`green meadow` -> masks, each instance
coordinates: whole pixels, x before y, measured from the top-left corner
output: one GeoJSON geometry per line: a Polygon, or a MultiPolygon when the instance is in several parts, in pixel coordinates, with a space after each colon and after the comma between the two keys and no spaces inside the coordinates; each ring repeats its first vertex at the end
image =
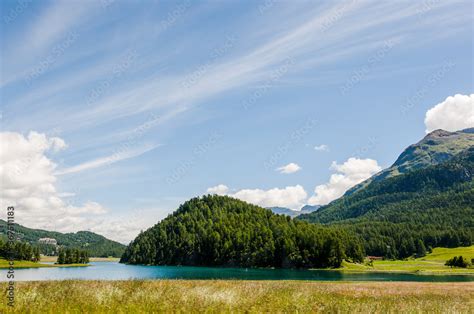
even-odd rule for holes
{"type": "MultiPolygon", "coordinates": [[[[458,313],[472,313],[474,296],[474,283],[426,283],[404,282],[330,282],[288,281],[234,281],[230,280],[212,281],[186,280],[154,280],[152,281],[60,281],[38,282],[18,282],[16,286],[14,308],[7,306],[5,297],[0,304],[0,313],[140,313],[177,312],[188,313],[192,312],[221,313],[274,313],[279,312],[318,313],[362,312],[379,313],[395,312],[458,313]]],[[[1,289],[6,289],[7,283],[0,283],[1,289]]]]}
{"type": "MultiPolygon", "coordinates": [[[[66,264],[62,265],[50,264],[45,264],[29,261],[14,261],[14,268],[31,268],[52,267],[85,267],[90,265],[88,264],[66,264]]],[[[10,268],[9,267],[9,261],[4,259],[0,259],[0,269],[10,268]]]]}
{"type": "Polygon", "coordinates": [[[379,260],[373,261],[372,265],[368,264],[369,263],[361,264],[344,262],[340,270],[349,271],[361,271],[398,272],[406,272],[424,274],[470,274],[474,275],[474,269],[472,266],[469,268],[453,268],[445,266],[445,262],[455,256],[462,256],[471,260],[474,256],[474,246],[468,246],[470,247],[446,248],[436,248],[424,257],[418,258],[411,258],[404,260],[379,260]]]}

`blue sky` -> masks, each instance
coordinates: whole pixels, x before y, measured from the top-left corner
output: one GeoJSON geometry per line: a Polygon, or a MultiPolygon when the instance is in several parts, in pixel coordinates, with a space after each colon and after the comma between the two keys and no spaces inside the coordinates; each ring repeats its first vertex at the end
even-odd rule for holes
{"type": "Polygon", "coordinates": [[[3,205],[13,203],[17,206],[18,220],[28,226],[67,231],[89,229],[123,242],[131,240],[140,230],[151,226],[189,198],[211,192],[231,195],[265,206],[286,206],[296,209],[307,203],[326,203],[338,196],[351,185],[390,165],[404,148],[422,138],[428,130],[439,127],[454,130],[472,125],[473,49],[473,4],[469,1],[296,1],[208,1],[24,1],[2,1],[1,113],[3,205]],[[437,108],[428,119],[427,112],[439,104],[437,108]]]}

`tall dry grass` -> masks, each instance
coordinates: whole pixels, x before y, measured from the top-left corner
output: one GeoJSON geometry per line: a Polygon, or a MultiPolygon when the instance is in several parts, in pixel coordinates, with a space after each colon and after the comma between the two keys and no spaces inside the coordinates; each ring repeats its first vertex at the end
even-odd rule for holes
{"type": "MultiPolygon", "coordinates": [[[[474,283],[464,283],[364,282],[344,283],[322,282],[280,281],[217,281],[158,280],[154,281],[71,281],[21,282],[16,284],[16,303],[13,309],[6,306],[6,297],[1,298],[0,313],[145,313],[178,312],[186,313],[195,312],[263,312],[336,313],[362,312],[379,313],[396,312],[411,313],[415,312],[436,313],[474,313],[474,283]]],[[[1,289],[6,289],[6,283],[1,283],[1,289]]]]}

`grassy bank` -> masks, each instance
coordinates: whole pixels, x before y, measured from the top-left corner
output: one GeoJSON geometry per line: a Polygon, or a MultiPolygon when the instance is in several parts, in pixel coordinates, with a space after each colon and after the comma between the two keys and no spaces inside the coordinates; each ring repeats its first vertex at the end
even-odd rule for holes
{"type": "MultiPolygon", "coordinates": [[[[90,262],[118,262],[120,259],[121,258],[109,257],[91,257],[89,258],[90,262]]],[[[57,256],[41,256],[41,262],[56,262],[57,260],[57,256]]]]}
{"type": "MultiPolygon", "coordinates": [[[[15,294],[16,302],[14,309],[7,308],[6,299],[2,297],[0,313],[102,313],[138,313],[179,311],[184,312],[310,312],[368,312],[375,313],[398,312],[428,312],[432,313],[449,312],[468,312],[473,309],[474,291],[474,283],[468,283],[361,282],[353,283],[283,281],[199,281],[165,280],[161,281],[65,281],[43,282],[17,282],[15,294]]],[[[6,283],[0,283],[1,289],[6,289],[6,283]]]]}
{"type": "MultiPolygon", "coordinates": [[[[37,263],[29,261],[14,261],[14,268],[31,268],[52,267],[85,267],[90,265],[88,264],[71,264],[63,265],[47,264],[37,263]]],[[[2,259],[0,259],[0,269],[2,269],[9,268],[9,264],[8,260],[2,259]]]]}
{"type": "Polygon", "coordinates": [[[356,271],[369,272],[373,271],[384,272],[405,272],[423,274],[470,274],[474,275],[474,268],[452,268],[444,265],[447,260],[455,256],[459,256],[461,255],[469,260],[474,257],[474,246],[469,247],[447,248],[437,248],[433,249],[433,252],[422,258],[413,258],[405,260],[394,260],[374,261],[372,266],[365,264],[356,264],[344,262],[341,270],[348,271],[356,271]]]}

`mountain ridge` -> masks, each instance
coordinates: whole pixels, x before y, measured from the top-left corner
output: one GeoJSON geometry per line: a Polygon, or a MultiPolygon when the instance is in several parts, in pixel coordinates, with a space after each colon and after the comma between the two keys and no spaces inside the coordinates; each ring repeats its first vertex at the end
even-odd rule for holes
{"type": "Polygon", "coordinates": [[[312,212],[316,211],[322,206],[318,205],[305,205],[299,210],[294,210],[289,208],[276,206],[274,207],[267,207],[267,209],[270,209],[273,213],[277,214],[286,215],[293,218],[299,215],[304,214],[308,214],[312,212]]]}
{"type": "MultiPolygon", "coordinates": [[[[368,179],[365,185],[357,188],[311,214],[301,215],[295,218],[310,222],[339,226],[360,235],[364,238],[366,252],[371,255],[401,258],[409,257],[416,252],[417,248],[443,246],[450,247],[470,245],[474,239],[474,145],[470,144],[472,140],[461,134],[473,134],[471,128],[460,132],[435,131],[429,134],[419,142],[410,146],[417,148],[431,144],[427,141],[442,138],[435,150],[437,154],[421,154],[422,157],[437,156],[428,163],[422,158],[421,164],[418,158],[412,159],[419,165],[409,167],[403,172],[393,175],[368,179]],[[447,157],[441,153],[450,147],[447,157]]],[[[410,159],[403,156],[406,150],[398,157],[396,165],[406,164],[410,159]]]]}
{"type": "MultiPolygon", "coordinates": [[[[35,229],[26,227],[16,223],[15,222],[14,227],[18,240],[30,243],[30,244],[37,245],[40,238],[52,238],[57,240],[57,244],[66,248],[76,248],[88,250],[90,256],[99,257],[106,257],[111,256],[116,257],[120,257],[124,251],[126,246],[122,244],[90,231],[80,231],[73,233],[63,233],[56,231],[51,231],[40,229],[35,229]]],[[[0,220],[0,236],[6,237],[7,222],[1,219],[0,220]]],[[[43,251],[49,249],[45,247],[42,247],[43,251]]]]}
{"type": "Polygon", "coordinates": [[[469,128],[458,131],[451,132],[440,129],[435,130],[425,135],[421,140],[414,144],[410,145],[402,152],[391,166],[381,171],[370,178],[348,190],[344,195],[349,195],[365,187],[374,181],[378,181],[405,173],[411,170],[418,169],[437,164],[448,160],[465,149],[474,145],[474,128],[469,128]]]}

